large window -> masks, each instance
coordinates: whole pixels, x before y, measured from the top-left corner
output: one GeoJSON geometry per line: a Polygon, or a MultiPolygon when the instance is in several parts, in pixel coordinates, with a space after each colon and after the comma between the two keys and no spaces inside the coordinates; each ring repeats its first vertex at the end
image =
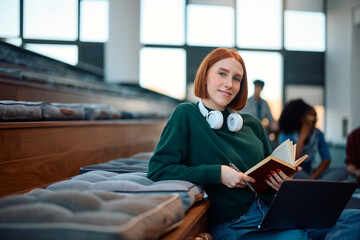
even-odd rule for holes
{"type": "Polygon", "coordinates": [[[157,45],[162,46],[161,48],[155,47],[145,47],[141,49],[140,54],[139,80],[140,86],[151,90],[156,91],[174,98],[183,99],[186,97],[186,52],[183,47],[185,43],[185,0],[141,0],[140,17],[140,41],[142,44],[157,45]]]}
{"type": "Polygon", "coordinates": [[[236,0],[237,22],[237,46],[244,48],[271,49],[281,49],[282,45],[282,5],[282,0],[236,0]]]}
{"type": "Polygon", "coordinates": [[[148,44],[156,44],[179,45],[183,45],[185,41],[185,0],[141,0],[141,22],[140,39],[141,43],[148,44]]]}
{"type": "Polygon", "coordinates": [[[0,37],[16,38],[19,37],[20,32],[19,23],[20,19],[19,2],[18,0],[0,0],[0,37]]]}
{"type": "Polygon", "coordinates": [[[143,48],[140,53],[140,85],[145,88],[146,88],[165,94],[174,98],[181,99],[185,99],[186,87],[185,77],[186,69],[186,53],[184,49],[180,49],[152,48],[143,48]]]}
{"type": "MultiPolygon", "coordinates": [[[[301,59],[298,54],[305,53],[308,59],[316,59],[311,55],[316,52],[319,59],[325,50],[325,16],[321,9],[308,11],[299,11],[296,1],[282,0],[233,0],[229,1],[219,0],[140,0],[140,43],[143,47],[140,53],[139,81],[142,86],[164,93],[176,98],[183,99],[188,96],[199,64],[209,51],[217,47],[237,48],[245,58],[245,63],[249,69],[249,95],[253,90],[251,81],[255,78],[261,78],[267,83],[262,96],[276,102],[284,96],[287,83],[300,84],[304,81],[308,84],[321,85],[323,75],[318,73],[324,69],[314,63],[312,71],[301,71],[304,75],[294,74],[291,67],[298,69],[305,64],[294,60],[301,59]],[[157,71],[160,67],[170,77],[164,78],[157,71]],[[277,74],[267,72],[270,66],[277,74]],[[288,70],[285,62],[289,62],[288,70]],[[168,72],[169,68],[173,73],[168,72]]],[[[0,0],[0,38],[4,40],[74,65],[92,64],[103,69],[103,58],[104,44],[108,38],[108,14],[109,4],[107,0],[0,0]]],[[[314,0],[301,4],[321,3],[323,0],[314,0]]]]}
{"type": "MultiPolygon", "coordinates": [[[[173,0],[171,4],[165,0],[141,0],[141,43],[145,46],[140,55],[141,66],[140,71],[141,85],[163,93],[173,91],[172,86],[165,86],[169,82],[176,84],[178,93],[170,95],[181,99],[181,96],[187,96],[189,100],[197,99],[192,96],[193,82],[198,66],[207,53],[217,47],[236,48],[244,58],[248,73],[249,87],[249,97],[253,94],[253,80],[259,78],[267,83],[261,96],[268,101],[274,117],[278,118],[282,109],[283,98],[286,94],[284,86],[287,81],[303,81],[293,77],[289,72],[284,70],[284,57],[289,58],[297,54],[299,50],[311,52],[325,51],[325,16],[323,12],[309,11],[284,10],[285,7],[298,7],[299,5],[281,0],[235,0],[231,1],[215,0],[210,1],[198,0],[173,0]],[[184,51],[186,73],[171,79],[164,78],[163,82],[157,79],[161,78],[145,70],[145,62],[153,68],[159,63],[170,68],[168,63],[176,63],[176,54],[170,54],[164,57],[162,52],[178,51],[180,48],[184,51]],[[152,50],[151,57],[145,60],[145,52],[152,50]],[[284,79],[284,72],[291,78],[284,79]],[[288,55],[290,50],[295,52],[288,55]],[[161,60],[155,56],[161,56],[161,60]],[[187,91],[187,93],[180,93],[182,91],[187,91]],[[314,36],[310,40],[309,36],[314,36]]],[[[314,69],[307,74],[305,70],[303,78],[312,81],[308,75],[318,70],[314,69]]],[[[322,79],[317,79],[313,84],[319,84],[322,79]]],[[[300,62],[297,68],[302,67],[300,62]]],[[[318,71],[322,71],[321,65],[318,71]]],[[[180,69],[172,69],[176,72],[180,69]]],[[[323,74],[317,74],[320,78],[323,74]]]]}
{"type": "Polygon", "coordinates": [[[189,4],[187,7],[187,44],[195,46],[209,46],[230,47],[234,47],[234,32],[235,16],[235,12],[233,7],[225,6],[221,6],[189,4]]]}
{"type": "Polygon", "coordinates": [[[274,118],[276,119],[281,115],[282,90],[283,80],[282,82],[283,62],[282,55],[277,52],[269,52],[247,51],[239,51],[245,62],[247,71],[249,97],[254,93],[254,89],[253,80],[260,79],[265,82],[264,88],[261,94],[264,99],[266,99],[272,111],[274,118]]]}
{"type": "MultiPolygon", "coordinates": [[[[270,85],[278,87],[278,91],[272,91],[271,101],[281,106],[282,63],[280,51],[282,47],[282,15],[282,0],[261,0],[209,1],[193,0],[189,1],[181,0],[172,1],[160,0],[141,0],[141,43],[145,45],[140,55],[140,82],[141,86],[162,92],[172,92],[176,89],[178,93],[169,95],[181,99],[192,95],[192,85],[198,65],[208,52],[217,47],[248,49],[257,49],[257,51],[246,52],[247,59],[246,64],[258,67],[251,68],[250,75],[255,75],[259,73],[269,74],[267,60],[271,62],[272,70],[278,72],[266,77],[265,81],[269,82],[269,88],[267,92],[270,92],[270,85]],[[145,71],[147,65],[156,72],[160,67],[153,67],[162,63],[162,69],[171,69],[176,72],[182,67],[182,63],[177,68],[171,64],[177,63],[175,59],[180,57],[170,53],[180,49],[184,51],[185,74],[170,74],[171,82],[167,76],[161,82],[158,71],[156,76],[148,70],[145,71]],[[167,86],[169,82],[179,87],[174,88],[167,86]],[[169,53],[166,57],[162,56],[165,52],[169,53]],[[253,55],[257,56],[255,61],[253,63],[253,55]],[[145,58],[151,53],[151,57],[145,58]],[[272,58],[268,56],[277,56],[272,58]]],[[[249,84],[252,94],[251,84],[249,84]]]]}
{"type": "Polygon", "coordinates": [[[101,1],[85,0],[80,1],[80,10],[81,8],[80,15],[80,41],[89,42],[106,42],[108,39],[108,1],[101,1]]]}
{"type": "Polygon", "coordinates": [[[23,0],[23,5],[20,5],[20,0],[0,0],[0,39],[27,49],[70,64],[76,65],[83,61],[87,65],[92,65],[102,70],[104,63],[99,63],[98,59],[103,57],[100,56],[95,59],[89,59],[81,58],[81,56],[87,56],[98,49],[103,50],[102,44],[108,40],[108,0],[23,0]],[[21,18],[24,22],[19,22],[21,18]],[[23,13],[22,17],[19,13],[23,13]]]}
{"type": "Polygon", "coordinates": [[[310,51],[325,51],[325,17],[324,13],[318,12],[294,11],[287,10],[284,14],[285,29],[284,30],[285,41],[284,45],[287,50],[310,51]]]}
{"type": "Polygon", "coordinates": [[[73,41],[77,39],[77,1],[75,0],[54,0],[50,1],[44,0],[24,0],[24,33],[22,37],[32,39],[40,39],[63,40],[68,40],[73,41]]]}

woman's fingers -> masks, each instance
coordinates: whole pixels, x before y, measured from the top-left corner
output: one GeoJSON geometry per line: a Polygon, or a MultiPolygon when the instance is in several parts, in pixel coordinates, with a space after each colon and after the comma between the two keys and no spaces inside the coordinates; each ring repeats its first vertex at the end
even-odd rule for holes
{"type": "Polygon", "coordinates": [[[280,187],[281,178],[273,171],[271,171],[271,174],[268,174],[268,180],[269,178],[268,185],[269,183],[273,184],[270,186],[275,186],[272,188],[277,189],[280,187]]]}
{"type": "Polygon", "coordinates": [[[279,177],[281,177],[282,180],[288,180],[291,178],[284,173],[284,172],[279,169],[276,170],[276,171],[279,177]]]}
{"type": "Polygon", "coordinates": [[[243,174],[243,180],[249,183],[254,183],[257,181],[255,179],[245,174],[243,174]]]}
{"type": "Polygon", "coordinates": [[[265,180],[266,183],[272,188],[277,191],[279,190],[279,186],[274,185],[272,181],[270,180],[265,180]]]}
{"type": "Polygon", "coordinates": [[[284,173],[284,172],[279,169],[276,169],[276,173],[275,171],[271,171],[270,175],[269,173],[268,176],[268,180],[266,180],[266,183],[271,187],[277,191],[280,187],[280,186],[284,180],[287,180],[292,179],[284,173]]]}
{"type": "Polygon", "coordinates": [[[251,181],[255,181],[254,179],[248,176],[241,172],[239,172],[228,166],[224,165],[222,165],[221,168],[221,183],[230,188],[243,188],[247,187],[246,183],[244,181],[248,180],[251,181]]]}

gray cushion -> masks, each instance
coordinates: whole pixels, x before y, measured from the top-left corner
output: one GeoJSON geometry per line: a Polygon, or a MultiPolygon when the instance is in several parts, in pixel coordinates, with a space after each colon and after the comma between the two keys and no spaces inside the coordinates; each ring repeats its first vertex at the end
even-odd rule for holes
{"type": "Polygon", "coordinates": [[[116,159],[108,162],[99,164],[91,165],[84,167],[80,168],[80,174],[87,172],[96,170],[100,170],[109,171],[117,173],[141,172],[147,172],[148,168],[149,160],[138,159],[124,158],[119,158],[121,159],[116,159]]]}
{"type": "Polygon", "coordinates": [[[42,112],[42,116],[43,120],[51,120],[49,121],[56,120],[84,120],[85,118],[85,111],[83,106],[79,104],[75,104],[55,103],[45,103],[41,105],[42,112]]]}
{"type": "Polygon", "coordinates": [[[41,115],[41,106],[42,102],[33,102],[11,101],[0,101],[0,121],[36,121],[41,120],[42,116],[41,115]]]}
{"type": "Polygon", "coordinates": [[[85,110],[85,119],[88,120],[95,120],[114,119],[119,119],[120,117],[120,112],[114,108],[109,106],[110,105],[102,104],[81,104],[81,106],[83,106],[85,110]]]}
{"type": "Polygon", "coordinates": [[[141,159],[150,160],[150,159],[153,154],[153,152],[142,152],[138,153],[132,156],[131,158],[134,159],[141,159]]]}
{"type": "Polygon", "coordinates": [[[184,213],[179,196],[175,194],[161,195],[157,194],[137,195],[98,191],[62,191],[54,192],[47,190],[39,189],[24,195],[16,195],[8,198],[0,199],[0,238],[9,240],[14,239],[62,239],[86,240],[97,239],[155,239],[180,222],[184,218],[184,213]]]}
{"type": "Polygon", "coordinates": [[[185,211],[192,206],[194,202],[202,198],[203,192],[200,186],[190,182],[179,180],[170,180],[154,182],[146,177],[146,173],[136,172],[138,173],[127,173],[121,174],[105,171],[98,171],[92,171],[76,176],[71,179],[53,184],[48,186],[46,189],[56,191],[67,189],[78,190],[104,190],[116,192],[138,194],[154,194],[152,193],[165,194],[176,193],[180,195],[183,205],[185,211]]]}

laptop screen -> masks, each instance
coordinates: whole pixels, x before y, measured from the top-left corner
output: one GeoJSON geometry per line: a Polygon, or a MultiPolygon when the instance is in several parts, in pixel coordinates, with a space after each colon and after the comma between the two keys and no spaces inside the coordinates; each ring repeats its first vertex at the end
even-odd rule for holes
{"type": "Polygon", "coordinates": [[[357,187],[357,183],[349,182],[323,181],[316,180],[291,180],[287,181],[284,181],[272,202],[269,209],[264,218],[260,226],[261,229],[301,229],[328,228],[333,226],[348,202],[357,187]]]}

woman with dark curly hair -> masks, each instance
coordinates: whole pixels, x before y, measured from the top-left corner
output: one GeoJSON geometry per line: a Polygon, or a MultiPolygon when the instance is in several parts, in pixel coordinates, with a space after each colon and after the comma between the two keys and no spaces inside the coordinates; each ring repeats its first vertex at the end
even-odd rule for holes
{"type": "Polygon", "coordinates": [[[331,162],[331,158],[329,150],[323,134],[320,130],[315,127],[317,117],[315,109],[306,103],[302,99],[298,99],[289,102],[284,108],[279,120],[280,133],[279,140],[280,143],[288,139],[292,140],[293,142],[297,144],[296,151],[296,159],[305,154],[310,155],[301,165],[303,170],[295,175],[295,178],[308,179],[337,180],[339,181],[347,179],[347,173],[346,168],[328,168],[331,162]],[[312,165],[315,159],[316,152],[319,152],[322,160],[319,166],[314,169],[312,165]]]}

